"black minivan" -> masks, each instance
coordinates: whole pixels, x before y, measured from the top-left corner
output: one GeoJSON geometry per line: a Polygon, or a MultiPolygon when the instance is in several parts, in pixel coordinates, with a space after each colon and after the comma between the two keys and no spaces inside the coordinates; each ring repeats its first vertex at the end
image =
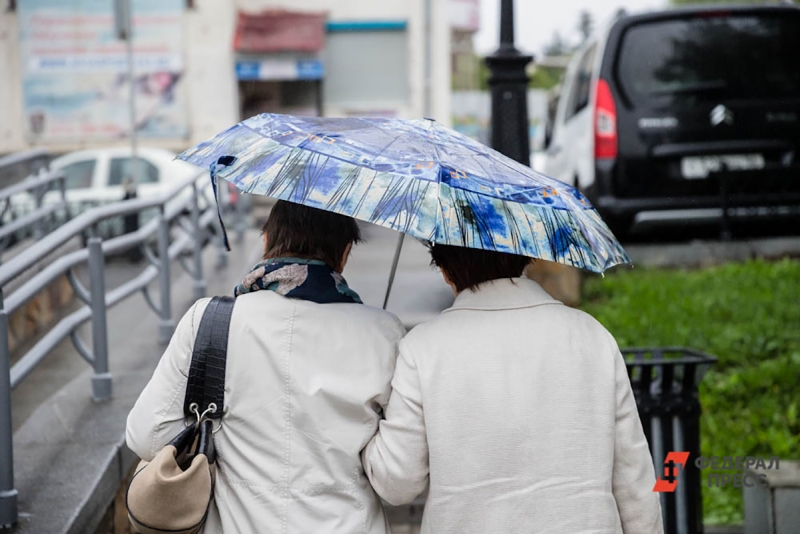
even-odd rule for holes
{"type": "Polygon", "coordinates": [[[601,37],[591,41],[574,57],[568,69],[549,144],[546,173],[579,187],[591,200],[616,233],[623,234],[634,225],[674,221],[720,219],[724,212],[732,217],[798,215],[800,209],[800,7],[788,5],[735,7],[704,7],[670,10],[618,18],[601,37]]]}

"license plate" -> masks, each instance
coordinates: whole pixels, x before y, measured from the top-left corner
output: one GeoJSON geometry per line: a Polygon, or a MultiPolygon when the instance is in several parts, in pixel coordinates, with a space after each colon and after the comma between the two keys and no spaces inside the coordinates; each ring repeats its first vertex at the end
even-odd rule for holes
{"type": "Polygon", "coordinates": [[[724,171],[739,171],[763,169],[765,165],[763,154],[746,154],[744,155],[730,155],[687,157],[681,159],[681,170],[682,176],[686,179],[703,179],[708,177],[710,173],[724,171]]]}

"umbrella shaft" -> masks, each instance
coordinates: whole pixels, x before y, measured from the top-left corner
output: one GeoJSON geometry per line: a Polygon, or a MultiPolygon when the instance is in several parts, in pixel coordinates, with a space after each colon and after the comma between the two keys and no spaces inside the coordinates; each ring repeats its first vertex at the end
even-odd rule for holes
{"type": "Polygon", "coordinates": [[[399,236],[393,261],[390,274],[383,307],[384,311],[387,307],[389,298],[395,276],[404,240],[405,234],[401,232],[399,236]]]}

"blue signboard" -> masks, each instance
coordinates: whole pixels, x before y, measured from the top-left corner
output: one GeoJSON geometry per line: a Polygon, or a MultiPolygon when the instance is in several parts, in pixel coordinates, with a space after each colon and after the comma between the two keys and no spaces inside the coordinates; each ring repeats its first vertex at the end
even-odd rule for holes
{"type": "Polygon", "coordinates": [[[278,57],[272,58],[268,57],[259,60],[247,59],[241,59],[236,61],[236,75],[238,80],[318,80],[324,78],[324,65],[320,59],[302,59],[278,57]]]}

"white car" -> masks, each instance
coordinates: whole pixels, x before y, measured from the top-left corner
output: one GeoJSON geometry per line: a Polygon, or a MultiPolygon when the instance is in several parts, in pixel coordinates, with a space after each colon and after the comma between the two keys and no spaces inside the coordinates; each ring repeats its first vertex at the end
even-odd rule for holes
{"type": "MultiPolygon", "coordinates": [[[[67,200],[73,215],[88,208],[122,200],[125,196],[125,183],[133,177],[133,161],[131,148],[114,148],[78,151],[59,157],[51,162],[50,169],[64,171],[67,194],[67,200]]],[[[146,199],[162,195],[181,181],[200,174],[201,170],[194,165],[175,159],[175,154],[166,150],[150,148],[137,149],[137,198],[146,199]]],[[[59,202],[59,191],[50,191],[45,198],[45,202],[59,202]]],[[[175,198],[182,200],[189,197],[191,193],[188,189],[185,193],[175,198]]]]}
{"type": "MultiPolygon", "coordinates": [[[[50,163],[50,170],[62,170],[65,174],[66,200],[72,217],[90,208],[124,200],[126,193],[126,184],[133,176],[131,148],[104,148],[73,152],[55,159],[50,163]]],[[[166,150],[151,148],[141,148],[137,150],[138,177],[136,190],[138,199],[148,199],[162,195],[174,187],[176,183],[201,174],[202,170],[191,164],[175,159],[176,154],[166,150]]],[[[11,216],[18,217],[35,209],[35,201],[32,194],[20,194],[11,199],[11,216]]],[[[121,219],[108,221],[100,226],[101,235],[106,238],[122,233],[121,219]]],[[[61,203],[61,194],[57,183],[53,183],[51,190],[45,193],[42,202],[43,206],[61,203]]],[[[186,207],[190,208],[191,189],[187,188],[166,206],[168,207],[187,202],[186,207]]],[[[155,214],[157,210],[148,210],[140,220],[141,225],[155,214]]],[[[204,189],[206,198],[212,198],[209,179],[204,189]]],[[[201,195],[201,210],[207,206],[207,200],[201,195]]]]}

